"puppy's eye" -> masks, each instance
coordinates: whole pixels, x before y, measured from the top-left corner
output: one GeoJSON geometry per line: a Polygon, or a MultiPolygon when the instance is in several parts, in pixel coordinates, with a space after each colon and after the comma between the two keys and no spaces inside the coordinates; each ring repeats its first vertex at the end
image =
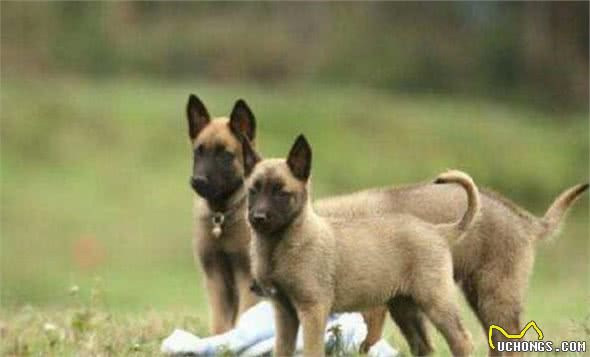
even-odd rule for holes
{"type": "Polygon", "coordinates": [[[225,150],[219,154],[220,161],[221,160],[225,162],[229,162],[233,160],[234,158],[234,154],[228,151],[225,151],[225,150]]]}
{"type": "Polygon", "coordinates": [[[251,195],[255,195],[261,190],[262,186],[261,182],[260,181],[256,181],[249,189],[249,194],[251,195]]]}
{"type": "Polygon", "coordinates": [[[201,155],[203,154],[205,149],[203,144],[199,144],[195,150],[195,152],[197,155],[201,155]]]}

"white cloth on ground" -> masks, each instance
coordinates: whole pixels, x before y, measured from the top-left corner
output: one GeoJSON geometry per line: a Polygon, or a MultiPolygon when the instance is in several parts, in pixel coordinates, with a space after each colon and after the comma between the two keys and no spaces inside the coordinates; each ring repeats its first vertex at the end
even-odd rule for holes
{"type": "MultiPolygon", "coordinates": [[[[274,320],[272,304],[264,300],[246,311],[240,318],[235,328],[225,333],[209,337],[200,338],[186,331],[177,329],[161,343],[161,352],[171,355],[182,355],[213,356],[222,351],[230,351],[235,354],[248,357],[261,356],[271,356],[274,345],[274,320]]],[[[341,343],[340,351],[357,352],[367,333],[367,328],[361,315],[357,313],[345,313],[332,316],[328,322],[325,338],[327,351],[333,350],[337,341],[341,343]],[[340,334],[340,338],[336,338],[336,334],[340,334]]],[[[397,351],[383,339],[370,348],[369,356],[376,357],[392,357],[398,355],[397,351]]],[[[298,332],[297,343],[297,352],[300,353],[303,347],[302,334],[298,332]]]]}

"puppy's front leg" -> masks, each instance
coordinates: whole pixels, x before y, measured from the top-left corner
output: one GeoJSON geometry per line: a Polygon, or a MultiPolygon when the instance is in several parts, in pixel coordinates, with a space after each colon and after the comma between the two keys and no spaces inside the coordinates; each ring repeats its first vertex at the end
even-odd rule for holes
{"type": "Polygon", "coordinates": [[[233,327],[237,308],[234,298],[235,294],[232,285],[233,278],[231,274],[231,268],[222,254],[214,251],[201,250],[200,255],[200,263],[205,273],[208,298],[210,309],[210,333],[214,335],[226,332],[233,327]]]}
{"type": "Polygon", "coordinates": [[[278,301],[274,300],[273,304],[275,316],[275,323],[276,333],[274,354],[278,357],[292,356],[295,351],[297,334],[299,326],[299,320],[294,309],[289,305],[288,301],[278,301]]]}
{"type": "Polygon", "coordinates": [[[234,274],[238,298],[237,315],[238,318],[247,310],[259,302],[260,299],[252,292],[251,288],[253,279],[250,268],[249,258],[247,254],[237,254],[232,257],[232,266],[234,274]]]}
{"type": "Polygon", "coordinates": [[[303,355],[307,357],[320,357],[325,355],[325,348],[324,337],[327,321],[329,309],[328,307],[321,304],[305,305],[297,310],[300,318],[303,331],[304,350],[303,355]]]}

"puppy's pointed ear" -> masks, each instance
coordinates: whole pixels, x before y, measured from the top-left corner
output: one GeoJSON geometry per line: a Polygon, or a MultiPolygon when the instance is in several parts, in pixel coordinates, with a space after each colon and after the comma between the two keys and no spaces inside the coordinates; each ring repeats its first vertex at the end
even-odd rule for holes
{"type": "Polygon", "coordinates": [[[202,102],[198,97],[193,94],[192,93],[189,97],[188,103],[186,108],[189,131],[189,136],[193,141],[202,129],[210,122],[210,116],[206,108],[202,102]]]}
{"type": "Polygon", "coordinates": [[[290,151],[287,160],[287,164],[291,171],[293,175],[297,178],[302,181],[307,181],[310,175],[311,169],[312,153],[311,148],[305,137],[303,135],[299,135],[297,138],[290,151]]]}
{"type": "Polygon", "coordinates": [[[257,163],[262,159],[260,157],[252,147],[248,138],[244,135],[240,135],[242,146],[243,159],[244,169],[245,176],[248,177],[252,172],[257,163]]]}
{"type": "Polygon", "coordinates": [[[243,99],[238,99],[235,104],[230,115],[230,119],[229,126],[233,133],[239,137],[240,135],[244,135],[251,141],[255,140],[256,123],[255,118],[252,112],[246,103],[243,99]]]}

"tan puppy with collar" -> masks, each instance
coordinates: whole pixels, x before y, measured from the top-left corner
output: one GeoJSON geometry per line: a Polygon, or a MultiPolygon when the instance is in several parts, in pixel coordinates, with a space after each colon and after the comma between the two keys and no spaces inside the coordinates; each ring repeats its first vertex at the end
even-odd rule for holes
{"type": "Polygon", "coordinates": [[[195,96],[191,94],[186,108],[193,154],[193,172],[189,182],[196,193],[194,200],[195,230],[193,242],[194,254],[205,274],[210,311],[210,332],[215,335],[224,332],[233,327],[239,315],[257,302],[258,298],[250,289],[252,281],[248,251],[250,240],[250,232],[245,219],[246,211],[246,193],[243,183],[244,176],[240,138],[243,134],[250,140],[254,140],[255,130],[255,118],[246,103],[242,99],[236,102],[229,118],[211,118],[203,103],[195,96]]]}
{"type": "Polygon", "coordinates": [[[244,163],[248,190],[248,219],[253,231],[251,251],[253,275],[263,291],[274,293],[277,336],[274,354],[287,357],[294,353],[297,329],[302,324],[305,356],[324,356],[324,332],[328,315],[333,312],[354,311],[393,304],[395,299],[409,301],[427,316],[444,336],[453,354],[459,356],[468,355],[472,349],[470,336],[463,326],[455,296],[452,261],[449,246],[459,241],[476,219],[480,206],[478,191],[470,177],[460,172],[452,171],[438,177],[437,183],[458,183],[467,193],[468,206],[462,218],[454,223],[434,225],[409,215],[393,215],[370,218],[342,219],[321,217],[312,209],[309,179],[311,170],[311,148],[304,137],[300,135],[295,142],[286,160],[280,159],[260,160],[247,141],[243,141],[244,163]]]}

